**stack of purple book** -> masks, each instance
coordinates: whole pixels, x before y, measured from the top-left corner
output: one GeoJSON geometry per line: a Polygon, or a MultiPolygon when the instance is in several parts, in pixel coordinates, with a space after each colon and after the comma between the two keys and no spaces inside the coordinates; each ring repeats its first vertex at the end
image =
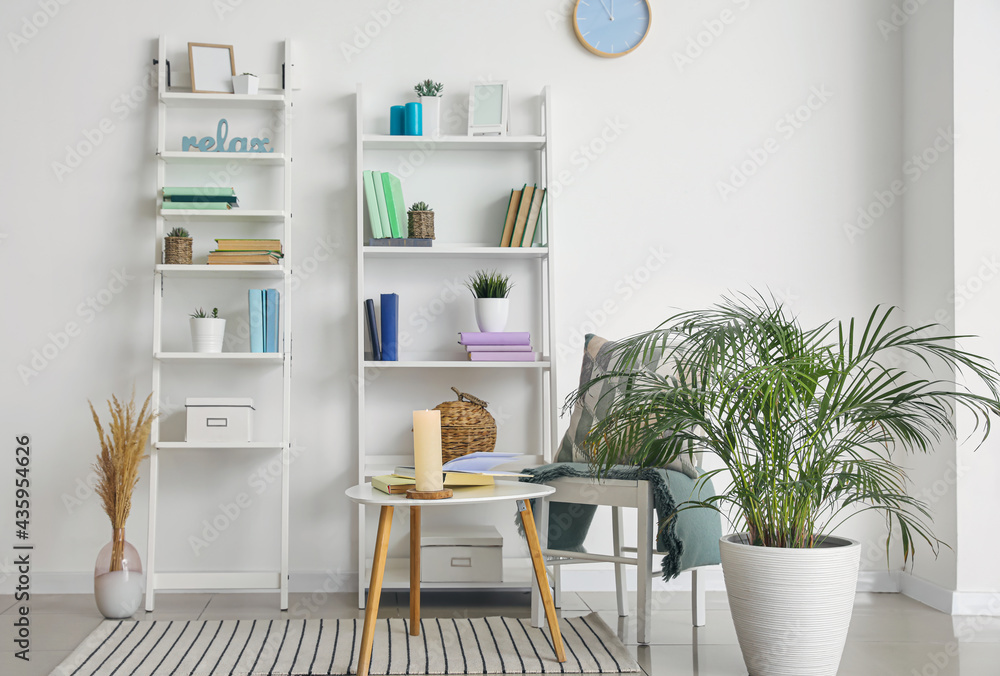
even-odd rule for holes
{"type": "Polygon", "coordinates": [[[469,361],[492,361],[533,362],[537,360],[537,353],[531,350],[530,337],[529,332],[459,332],[460,339],[459,343],[465,347],[469,361]]]}

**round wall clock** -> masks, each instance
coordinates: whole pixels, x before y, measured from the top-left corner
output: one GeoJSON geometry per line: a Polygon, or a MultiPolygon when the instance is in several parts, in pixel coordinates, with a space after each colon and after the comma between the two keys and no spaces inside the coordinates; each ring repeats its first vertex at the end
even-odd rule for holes
{"type": "Polygon", "coordinates": [[[601,57],[619,57],[629,53],[639,46],[648,34],[651,20],[651,10],[647,0],[577,0],[574,12],[574,29],[577,37],[586,49],[601,57]]]}

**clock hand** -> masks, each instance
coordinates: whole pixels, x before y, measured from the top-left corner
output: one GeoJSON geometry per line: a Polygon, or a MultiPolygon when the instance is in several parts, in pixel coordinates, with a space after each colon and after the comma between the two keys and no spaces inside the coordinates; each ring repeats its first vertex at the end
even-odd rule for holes
{"type": "Polygon", "coordinates": [[[611,12],[610,10],[611,17],[611,21],[614,21],[614,0],[611,0],[611,12]]]}
{"type": "Polygon", "coordinates": [[[604,0],[601,0],[601,4],[605,9],[608,14],[610,19],[613,21],[613,15],[611,11],[605,3],[604,0]]]}

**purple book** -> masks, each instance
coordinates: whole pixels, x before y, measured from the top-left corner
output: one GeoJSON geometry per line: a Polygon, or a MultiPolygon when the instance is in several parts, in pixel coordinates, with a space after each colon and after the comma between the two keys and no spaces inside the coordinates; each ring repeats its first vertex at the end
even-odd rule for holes
{"type": "Polygon", "coordinates": [[[530,345],[530,336],[529,332],[459,332],[460,339],[459,343],[465,345],[530,345]]]}
{"type": "Polygon", "coordinates": [[[486,361],[509,362],[533,362],[537,361],[537,352],[470,352],[468,355],[470,361],[479,362],[486,361]]]}
{"type": "Polygon", "coordinates": [[[467,352],[527,352],[531,351],[531,345],[467,345],[466,348],[467,352]]]}

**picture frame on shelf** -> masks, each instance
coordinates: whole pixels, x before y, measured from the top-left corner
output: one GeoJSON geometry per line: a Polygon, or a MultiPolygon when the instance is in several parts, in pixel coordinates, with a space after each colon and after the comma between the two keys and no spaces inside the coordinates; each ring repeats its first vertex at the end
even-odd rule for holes
{"type": "Polygon", "coordinates": [[[233,46],[207,43],[194,43],[188,42],[188,48],[191,82],[191,92],[196,93],[233,93],[233,78],[236,74],[233,46]]]}
{"type": "Polygon", "coordinates": [[[507,135],[509,124],[509,89],[507,81],[490,81],[473,83],[470,89],[468,123],[468,136],[498,135],[503,136],[507,135]]]}

